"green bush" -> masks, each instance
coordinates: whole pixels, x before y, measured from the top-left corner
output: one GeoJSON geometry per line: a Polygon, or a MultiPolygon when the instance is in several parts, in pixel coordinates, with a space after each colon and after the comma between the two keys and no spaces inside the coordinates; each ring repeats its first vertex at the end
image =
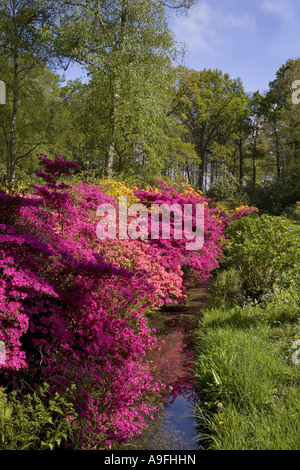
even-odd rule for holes
{"type": "Polygon", "coordinates": [[[218,306],[222,305],[226,303],[231,305],[239,302],[241,294],[241,281],[238,273],[235,268],[230,268],[226,270],[217,271],[217,272],[214,278],[211,283],[211,302],[213,306],[218,306]]]}
{"type": "Polygon", "coordinates": [[[211,184],[209,189],[207,192],[207,196],[216,200],[217,201],[221,201],[234,200],[242,202],[247,202],[247,198],[246,194],[241,187],[239,181],[226,167],[222,167],[222,176],[221,176],[211,184]]]}
{"type": "Polygon", "coordinates": [[[299,228],[284,216],[278,217],[264,214],[259,216],[255,215],[254,216],[242,217],[231,224],[229,228],[229,234],[230,238],[225,250],[225,255],[227,258],[227,267],[235,268],[239,274],[242,284],[242,288],[246,295],[254,299],[259,299],[264,295],[270,293],[274,293],[275,289],[283,283],[285,288],[290,287],[286,285],[299,275],[300,247],[300,232],[299,228]]]}
{"type": "Polygon", "coordinates": [[[76,415],[72,404],[68,401],[69,397],[69,393],[62,396],[56,393],[53,397],[49,392],[49,385],[45,384],[38,390],[24,396],[20,396],[15,392],[8,394],[4,388],[0,388],[0,450],[52,450],[60,446],[62,442],[66,442],[68,438],[74,432],[76,415]]]}
{"type": "Polygon", "coordinates": [[[290,219],[296,222],[296,223],[300,223],[300,202],[297,202],[297,203],[291,206],[286,207],[283,213],[284,214],[290,219]]]}

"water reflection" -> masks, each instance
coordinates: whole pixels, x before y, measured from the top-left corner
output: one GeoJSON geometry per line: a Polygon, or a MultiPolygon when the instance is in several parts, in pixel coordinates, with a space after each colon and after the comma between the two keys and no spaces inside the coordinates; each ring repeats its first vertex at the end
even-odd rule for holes
{"type": "Polygon", "coordinates": [[[167,450],[199,450],[200,448],[197,443],[197,424],[192,415],[194,407],[190,400],[182,396],[178,396],[172,402],[171,406],[164,408],[155,416],[155,421],[148,421],[148,428],[143,431],[141,435],[138,435],[126,443],[121,445],[121,450],[158,450],[162,451],[167,450]]]}
{"type": "Polygon", "coordinates": [[[197,327],[201,313],[201,308],[205,303],[207,296],[207,290],[206,286],[188,290],[188,299],[186,305],[168,305],[161,310],[153,313],[149,319],[149,326],[156,329],[156,333],[161,349],[153,351],[148,358],[154,380],[163,385],[163,392],[160,401],[161,410],[156,415],[154,421],[149,420],[147,429],[130,441],[122,445],[122,449],[157,450],[199,450],[198,439],[199,433],[198,429],[199,423],[193,413],[198,399],[195,389],[195,382],[193,374],[194,344],[194,332],[197,327]]]}
{"type": "Polygon", "coordinates": [[[186,337],[182,327],[177,327],[170,333],[160,337],[161,343],[161,350],[153,353],[151,362],[152,368],[151,372],[154,379],[165,386],[163,395],[162,408],[159,418],[155,420],[150,430],[153,434],[149,441],[148,445],[151,450],[198,450],[197,439],[197,423],[193,414],[197,400],[197,396],[194,389],[195,382],[192,370],[192,362],[194,357],[194,353],[186,342],[186,337]],[[157,425],[159,421],[159,430],[157,425]],[[155,427],[155,431],[151,429],[155,427]]]}
{"type": "Polygon", "coordinates": [[[169,407],[165,409],[165,416],[162,425],[166,434],[172,428],[172,434],[180,437],[179,443],[177,442],[175,447],[170,447],[169,450],[199,450],[197,434],[197,423],[194,418],[193,413],[196,403],[196,402],[179,394],[169,407]]]}

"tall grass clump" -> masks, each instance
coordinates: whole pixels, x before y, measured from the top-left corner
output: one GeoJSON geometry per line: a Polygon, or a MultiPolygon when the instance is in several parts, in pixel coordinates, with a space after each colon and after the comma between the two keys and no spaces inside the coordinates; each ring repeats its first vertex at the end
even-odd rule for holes
{"type": "Polygon", "coordinates": [[[300,449],[299,435],[300,431],[299,415],[300,411],[299,385],[300,381],[300,366],[293,363],[291,346],[300,333],[298,307],[290,307],[287,314],[287,305],[271,304],[267,307],[255,307],[251,306],[230,308],[220,307],[206,312],[197,333],[197,357],[195,368],[198,391],[201,399],[196,411],[204,425],[202,438],[207,440],[209,448],[216,449],[246,450],[263,449],[300,449]]]}
{"type": "Polygon", "coordinates": [[[295,342],[300,339],[299,268],[300,239],[299,229],[285,217],[272,217],[264,215],[244,218],[232,223],[228,230],[229,239],[226,248],[227,260],[212,282],[212,303],[204,313],[196,334],[197,349],[195,372],[200,400],[195,411],[199,417],[202,429],[200,440],[205,448],[217,450],[300,450],[300,396],[299,392],[300,378],[300,356],[294,348],[295,342]]]}

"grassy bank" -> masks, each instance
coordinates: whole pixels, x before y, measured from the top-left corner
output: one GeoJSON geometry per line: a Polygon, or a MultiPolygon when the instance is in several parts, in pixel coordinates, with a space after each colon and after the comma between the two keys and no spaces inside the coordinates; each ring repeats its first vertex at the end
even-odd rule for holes
{"type": "Polygon", "coordinates": [[[300,395],[299,391],[300,377],[300,365],[294,363],[292,356],[296,349],[292,349],[293,342],[300,337],[299,317],[300,311],[299,306],[277,301],[264,306],[222,307],[206,310],[197,333],[197,346],[196,379],[201,400],[196,410],[203,424],[202,442],[206,448],[217,450],[300,450],[300,395]]]}

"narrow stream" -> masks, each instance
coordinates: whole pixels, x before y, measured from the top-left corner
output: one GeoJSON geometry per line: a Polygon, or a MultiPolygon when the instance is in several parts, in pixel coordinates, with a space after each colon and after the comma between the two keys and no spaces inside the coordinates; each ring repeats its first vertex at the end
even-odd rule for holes
{"type": "Polygon", "coordinates": [[[191,287],[186,290],[187,297],[185,305],[169,304],[158,311],[153,313],[149,319],[149,326],[156,329],[156,335],[161,345],[161,350],[153,352],[150,358],[152,370],[151,372],[155,380],[165,384],[165,392],[161,405],[161,409],[153,421],[149,421],[149,426],[143,433],[132,440],[122,445],[122,449],[155,450],[199,450],[198,437],[199,432],[197,428],[198,424],[193,414],[194,409],[198,399],[195,389],[195,384],[193,375],[192,364],[195,349],[194,334],[201,316],[201,310],[206,303],[208,298],[207,284],[198,287],[191,287]]]}

